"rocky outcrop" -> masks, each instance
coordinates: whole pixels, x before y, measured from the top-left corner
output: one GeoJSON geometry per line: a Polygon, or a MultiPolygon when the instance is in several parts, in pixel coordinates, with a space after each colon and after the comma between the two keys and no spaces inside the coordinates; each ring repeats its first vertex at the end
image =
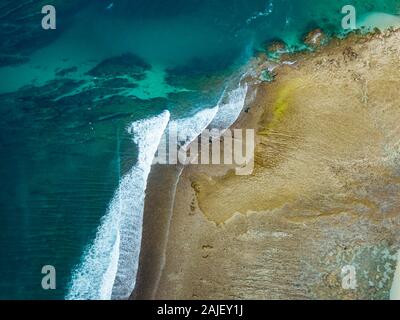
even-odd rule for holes
{"type": "Polygon", "coordinates": [[[151,66],[139,57],[131,53],[127,53],[122,55],[106,59],[101,62],[96,66],[88,72],[88,75],[96,77],[115,77],[128,75],[132,77],[137,80],[143,79],[145,75],[145,71],[149,70],[151,66]]]}
{"type": "Polygon", "coordinates": [[[318,28],[314,30],[313,30],[306,35],[304,39],[304,43],[310,47],[313,48],[318,48],[322,45],[326,43],[327,39],[327,38],[322,29],[318,28]]]}
{"type": "Polygon", "coordinates": [[[269,42],[266,47],[268,53],[271,54],[278,54],[287,52],[287,46],[285,42],[281,40],[274,40],[270,42],[269,42]]]}

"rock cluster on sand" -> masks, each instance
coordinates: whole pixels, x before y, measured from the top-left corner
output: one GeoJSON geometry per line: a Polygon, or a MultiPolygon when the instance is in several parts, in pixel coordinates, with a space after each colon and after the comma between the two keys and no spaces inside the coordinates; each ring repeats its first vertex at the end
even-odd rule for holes
{"type": "Polygon", "coordinates": [[[318,28],[310,32],[305,36],[304,41],[305,44],[312,48],[318,48],[325,43],[326,43],[327,39],[327,38],[324,33],[321,29],[318,28]]]}
{"type": "Polygon", "coordinates": [[[287,52],[287,46],[285,42],[281,40],[274,40],[267,44],[267,52],[271,54],[278,54],[287,52]]]}

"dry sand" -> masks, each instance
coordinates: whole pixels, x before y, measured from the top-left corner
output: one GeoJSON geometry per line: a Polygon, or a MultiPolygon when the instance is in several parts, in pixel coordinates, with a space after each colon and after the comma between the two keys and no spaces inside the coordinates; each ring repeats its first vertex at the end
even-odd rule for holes
{"type": "MultiPolygon", "coordinates": [[[[159,171],[172,169],[156,168],[146,201],[144,233],[138,282],[134,298],[184,299],[388,299],[396,264],[396,254],[400,245],[400,31],[367,36],[352,35],[344,40],[332,40],[330,44],[317,52],[281,58],[298,61],[293,66],[285,65],[278,68],[275,82],[252,85],[252,90],[257,92],[255,101],[251,101],[249,112],[243,114],[234,126],[240,128],[253,128],[257,131],[256,139],[255,170],[251,176],[237,176],[222,166],[185,166],[174,194],[170,194],[171,186],[167,184],[162,187],[165,201],[153,190],[160,190],[158,175],[166,176],[159,171]],[[342,268],[348,265],[355,267],[357,286],[354,290],[343,289],[342,268]]],[[[260,57],[257,62],[261,67],[264,62],[260,57]]]]}

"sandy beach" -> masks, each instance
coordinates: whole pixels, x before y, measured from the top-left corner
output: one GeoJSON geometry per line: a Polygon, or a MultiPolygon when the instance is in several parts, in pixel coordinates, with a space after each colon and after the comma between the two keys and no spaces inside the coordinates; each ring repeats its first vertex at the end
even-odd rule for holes
{"type": "MultiPolygon", "coordinates": [[[[153,167],[148,185],[144,215],[144,229],[137,285],[132,298],[139,299],[388,299],[400,247],[400,91],[400,31],[386,31],[364,36],[355,33],[343,40],[334,39],[327,45],[312,52],[281,56],[281,61],[297,61],[293,64],[281,64],[275,70],[275,81],[258,83],[249,78],[250,92],[256,92],[255,99],[250,101],[233,127],[256,130],[255,170],[250,176],[238,176],[223,165],[190,165],[183,168],[160,166],[153,167]],[[346,266],[354,267],[357,285],[353,290],[343,286],[343,271],[346,266]]],[[[259,73],[268,63],[261,54],[254,62],[259,73]]]]}

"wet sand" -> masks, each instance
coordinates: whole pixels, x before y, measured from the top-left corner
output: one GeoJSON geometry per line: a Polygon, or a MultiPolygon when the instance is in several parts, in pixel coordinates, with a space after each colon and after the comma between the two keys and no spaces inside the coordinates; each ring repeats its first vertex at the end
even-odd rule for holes
{"type": "Polygon", "coordinates": [[[143,233],[140,260],[140,265],[137,276],[136,288],[132,296],[133,299],[152,299],[159,282],[162,269],[165,263],[165,255],[168,236],[177,182],[182,171],[182,165],[171,166],[153,165],[148,181],[149,186],[146,193],[146,198],[144,212],[143,233]]]}
{"type": "MultiPolygon", "coordinates": [[[[237,176],[222,166],[186,166],[181,174],[173,203],[167,183],[160,186],[158,176],[166,177],[163,172],[168,168],[153,168],[146,201],[144,232],[138,282],[134,296],[138,299],[150,298],[165,299],[388,299],[396,264],[396,254],[400,246],[400,59],[400,31],[365,36],[353,35],[344,40],[332,40],[329,45],[316,52],[282,57],[298,63],[280,66],[272,83],[252,84],[252,90],[257,90],[256,100],[251,102],[249,112],[244,112],[234,126],[238,128],[252,128],[256,130],[255,171],[249,176],[237,176]],[[356,271],[357,286],[354,290],[343,287],[343,268],[351,265],[356,271]]],[[[257,64],[261,67],[265,62],[261,56],[257,64]]]]}

